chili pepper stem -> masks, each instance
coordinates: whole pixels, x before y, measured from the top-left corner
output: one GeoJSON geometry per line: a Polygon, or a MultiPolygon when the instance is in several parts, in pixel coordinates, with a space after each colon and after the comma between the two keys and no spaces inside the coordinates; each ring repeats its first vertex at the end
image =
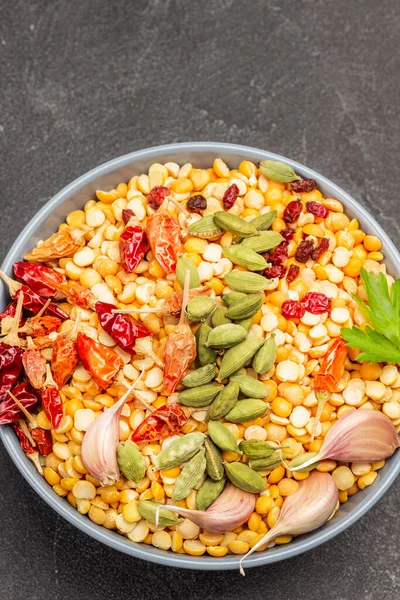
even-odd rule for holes
{"type": "Polygon", "coordinates": [[[177,327],[181,327],[187,325],[187,320],[186,307],[189,301],[189,294],[190,278],[191,274],[188,268],[185,273],[185,274],[182,303],[182,308],[179,322],[177,327]]]}
{"type": "Polygon", "coordinates": [[[36,420],[23,405],[18,399],[12,392],[8,391],[9,395],[21,411],[26,417],[35,429],[37,426],[37,422],[36,420]]]}
{"type": "Polygon", "coordinates": [[[187,217],[190,216],[190,213],[182,206],[181,205],[175,198],[169,197],[169,201],[181,212],[187,217]]]}
{"type": "Polygon", "coordinates": [[[36,317],[40,317],[44,314],[51,303],[51,299],[48,299],[46,302],[37,314],[36,317]]]}
{"type": "Polygon", "coordinates": [[[32,461],[40,475],[43,475],[43,469],[39,459],[39,452],[35,451],[35,452],[31,454],[27,454],[26,456],[32,461]]]}
{"type": "Polygon", "coordinates": [[[23,419],[21,419],[20,421],[19,419],[19,424],[25,435],[26,436],[33,447],[36,447],[36,443],[31,434],[27,425],[23,419]]]}
{"type": "Polygon", "coordinates": [[[114,314],[133,314],[144,313],[148,314],[153,313],[157,313],[168,314],[161,306],[160,308],[146,309],[139,309],[141,308],[133,309],[113,309],[112,312],[114,314]]]}
{"type": "Polygon", "coordinates": [[[10,277],[0,270],[0,277],[8,287],[10,294],[12,297],[22,288],[22,284],[14,280],[10,277]]]}
{"type": "Polygon", "coordinates": [[[15,315],[13,319],[13,323],[8,334],[2,339],[2,343],[7,344],[13,346],[21,347],[21,341],[18,335],[19,328],[23,305],[23,294],[21,293],[18,297],[17,306],[15,315]]]}
{"type": "MultiPolygon", "coordinates": [[[[147,401],[140,397],[140,392],[136,390],[137,391],[133,391],[133,388],[130,388],[132,390],[132,394],[145,408],[151,412],[152,412],[156,409],[149,404],[148,405],[147,401]]],[[[129,389],[129,386],[126,382],[123,376],[118,376],[120,377],[117,377],[118,382],[120,383],[128,389],[129,389]]],[[[137,381],[139,380],[144,372],[143,370],[141,374],[141,375],[137,381]]]]}
{"type": "Polygon", "coordinates": [[[330,395],[328,392],[319,390],[315,392],[318,403],[316,415],[314,419],[313,427],[311,437],[311,442],[313,441],[316,434],[317,428],[320,421],[321,416],[323,408],[330,395]]]}
{"type": "Polygon", "coordinates": [[[50,365],[48,363],[46,366],[46,379],[44,384],[43,389],[46,389],[50,387],[54,387],[54,388],[58,389],[58,387],[53,378],[50,365]]]}

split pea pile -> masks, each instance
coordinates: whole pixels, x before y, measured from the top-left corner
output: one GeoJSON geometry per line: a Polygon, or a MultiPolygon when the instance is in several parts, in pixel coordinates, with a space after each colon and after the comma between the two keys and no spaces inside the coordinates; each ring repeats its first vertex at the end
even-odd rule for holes
{"type": "MultiPolygon", "coordinates": [[[[311,384],[331,340],[340,336],[341,327],[363,326],[365,318],[350,294],[366,299],[359,277],[361,268],[386,275],[380,239],[361,231],[357,219],[349,220],[340,201],[323,197],[320,191],[294,192],[289,185],[266,179],[255,163],[244,161],[234,170],[217,157],[210,169],[200,169],[190,164],[152,164],[147,174],[136,176],[109,191],[96,191],[97,198],[88,201],[82,210],[71,212],[61,227],[92,228],[86,235],[86,244],[72,256],[47,263],[91,291],[98,300],[115,304],[119,309],[156,308],[173,293],[182,289],[175,273],[166,275],[150,251],[130,276],[122,269],[118,240],[124,228],[122,211],[129,208],[145,228],[147,216],[155,212],[147,203],[147,195],[156,185],[169,187],[172,198],[184,208],[191,197],[202,195],[207,207],[187,215],[170,202],[169,212],[180,223],[184,255],[196,266],[202,284],[212,290],[208,298],[215,299],[218,308],[210,324],[192,323],[193,333],[228,324],[235,318],[235,311],[221,297],[233,292],[228,283],[231,270],[249,272],[235,261],[234,234],[224,231],[211,240],[189,234],[189,228],[202,218],[223,210],[222,199],[232,183],[238,187],[238,195],[229,213],[249,221],[276,210],[269,231],[278,233],[291,227],[294,233],[288,244],[285,266],[297,265],[300,274],[289,284],[286,278],[271,277],[267,290],[260,293],[260,304],[240,323],[258,350],[266,338],[274,341],[275,351],[271,365],[271,352],[238,373],[245,387],[246,375],[254,378],[252,412],[243,423],[243,413],[211,422],[227,429],[244,449],[248,440],[262,440],[281,447],[288,461],[306,452],[318,452],[329,429],[340,416],[357,409],[381,411],[400,428],[400,378],[396,366],[354,362],[358,352],[350,347],[344,376],[324,407],[314,441],[310,441],[317,403],[311,384]],[[302,299],[308,292],[320,292],[332,301],[332,310],[318,315],[306,311],[302,318],[287,319],[281,314],[284,301],[302,299]],[[320,203],[329,211],[324,219],[304,210],[290,227],[283,219],[285,207],[294,200],[320,203]],[[325,237],[330,245],[316,260],[296,261],[296,250],[302,241],[311,240],[315,246],[325,237]]],[[[104,487],[87,472],[81,458],[81,443],[93,419],[112,406],[127,389],[116,383],[103,393],[80,363],[69,385],[61,389],[65,415],[59,428],[53,431],[53,452],[45,458],[44,476],[57,495],[66,497],[69,503],[95,523],[127,536],[133,542],[140,542],[178,553],[218,556],[247,553],[276,522],[286,496],[293,495],[309,473],[287,471],[284,464],[257,471],[266,489],[257,495],[255,510],[244,525],[224,534],[205,532],[187,518],[172,526],[157,527],[138,512],[138,501],[147,499],[171,505],[174,486],[183,466],[156,470],[156,456],[178,436],[173,436],[160,443],[142,443],[138,447],[145,461],[145,475],[138,484],[121,477],[115,485],[104,487]]],[[[124,353],[100,327],[96,313],[63,303],[59,305],[71,317],[58,330],[67,332],[80,313],[82,331],[113,349],[124,359],[123,375],[129,383],[136,380],[143,368],[146,374],[136,387],[148,403],[157,409],[169,400],[163,394],[163,371],[150,359],[124,353]]],[[[340,504],[374,482],[384,462],[343,464],[323,459],[316,470],[331,473],[339,489],[340,504]]],[[[174,332],[178,320],[168,315],[139,313],[138,317],[153,334],[153,349],[161,359],[168,334],[174,332]]],[[[120,422],[120,440],[124,442],[149,414],[137,400],[125,404],[120,422]]],[[[200,402],[178,435],[207,431],[206,408],[200,402]]],[[[185,384],[177,389],[181,403],[193,407],[189,370],[185,384]]],[[[225,449],[221,455],[226,464],[250,461],[247,457],[225,449]]],[[[197,489],[174,504],[194,510],[196,506],[197,489]]],[[[211,354],[227,337],[215,334],[217,340],[208,339],[211,354]]],[[[43,411],[37,417],[39,426],[51,430],[51,426],[43,411]]],[[[204,384],[212,380],[214,372],[204,361],[204,384]]],[[[282,545],[291,541],[291,536],[283,536],[274,542],[282,545]]],[[[230,335],[234,337],[243,333],[230,327],[230,335]]],[[[213,406],[214,418],[220,417],[218,406],[213,406]]],[[[51,348],[42,351],[50,360],[51,348]]],[[[214,355],[218,368],[222,358],[214,355]]]]}

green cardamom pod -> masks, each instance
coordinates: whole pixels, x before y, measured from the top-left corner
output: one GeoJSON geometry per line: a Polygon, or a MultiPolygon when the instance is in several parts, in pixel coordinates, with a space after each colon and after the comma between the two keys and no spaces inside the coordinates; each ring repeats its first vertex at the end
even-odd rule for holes
{"type": "Polygon", "coordinates": [[[256,373],[260,374],[264,374],[271,370],[272,367],[274,366],[277,354],[277,347],[275,339],[275,334],[271,334],[271,335],[264,343],[262,347],[258,350],[253,359],[252,366],[256,373]]]}
{"type": "MultiPolygon", "coordinates": [[[[313,458],[319,454],[316,452],[311,452],[303,454],[297,456],[290,461],[287,468],[292,469],[298,467],[313,458]]],[[[319,466],[319,462],[316,462],[303,469],[300,468],[296,468],[296,472],[308,472],[319,466]]]]}
{"type": "Polygon", "coordinates": [[[241,326],[249,333],[250,330],[254,320],[252,315],[251,317],[250,317],[246,319],[236,321],[236,325],[237,324],[241,326]]]}
{"type": "Polygon", "coordinates": [[[284,183],[289,183],[293,181],[301,179],[295,172],[292,167],[284,163],[277,161],[268,160],[260,161],[260,169],[262,174],[269,179],[279,182],[284,183]]]}
{"type": "Polygon", "coordinates": [[[215,364],[208,364],[188,374],[182,379],[181,383],[186,387],[191,388],[196,387],[207,384],[213,380],[215,375],[215,364]]]}
{"type": "Polygon", "coordinates": [[[206,479],[197,492],[196,497],[196,506],[197,510],[205,510],[211,506],[215,500],[219,497],[223,490],[225,485],[226,479],[224,478],[218,481],[213,480],[209,478],[206,479]]]}
{"type": "Polygon", "coordinates": [[[179,402],[185,406],[196,407],[194,408],[203,407],[209,405],[218,393],[223,389],[223,385],[213,384],[208,384],[200,386],[191,388],[182,391],[179,395],[179,402]]]}
{"type": "Polygon", "coordinates": [[[183,500],[190,494],[202,478],[206,469],[206,461],[203,447],[199,452],[186,463],[176,480],[173,491],[172,500],[176,502],[183,500]]]}
{"type": "Polygon", "coordinates": [[[243,241],[240,247],[245,247],[254,251],[257,253],[260,252],[265,252],[279,245],[283,241],[283,237],[280,233],[272,231],[264,231],[266,232],[261,232],[259,236],[247,238],[243,241]]]}
{"type": "Polygon", "coordinates": [[[212,329],[208,324],[204,322],[199,327],[196,332],[195,336],[196,340],[196,349],[197,353],[196,358],[197,363],[201,366],[204,366],[216,362],[216,352],[212,349],[205,346],[205,344],[212,329]]]}
{"type": "MultiPolygon", "coordinates": [[[[258,216],[254,218],[250,221],[253,226],[259,231],[263,231],[268,230],[277,216],[277,212],[278,211],[274,210],[267,213],[258,216]]],[[[240,243],[243,238],[236,238],[235,243],[240,243]]]]}
{"type": "Polygon", "coordinates": [[[282,456],[281,451],[276,451],[268,457],[264,458],[260,458],[250,459],[249,466],[253,469],[257,471],[261,471],[272,470],[279,466],[282,462],[282,456]]]}
{"type": "Polygon", "coordinates": [[[219,394],[210,406],[208,410],[206,420],[217,420],[222,418],[233,409],[237,402],[239,394],[239,385],[234,382],[230,382],[219,394]]]}
{"type": "Polygon", "coordinates": [[[248,293],[255,293],[260,292],[272,285],[271,281],[261,275],[254,273],[234,270],[225,275],[224,279],[229,287],[236,291],[248,293]]]}
{"type": "Polygon", "coordinates": [[[190,279],[189,288],[198,288],[201,284],[200,279],[197,268],[193,262],[188,258],[184,256],[180,256],[177,262],[176,269],[176,275],[179,282],[183,289],[184,286],[184,282],[187,269],[190,271],[190,279]]]}
{"type": "Polygon", "coordinates": [[[145,463],[144,458],[140,452],[133,443],[129,441],[126,441],[119,444],[117,451],[117,460],[120,471],[127,480],[139,483],[143,478],[145,474],[145,463]]]}
{"type": "Polygon", "coordinates": [[[229,463],[225,461],[224,465],[225,471],[230,481],[237,487],[247,492],[254,493],[260,493],[265,490],[266,483],[263,478],[246,464],[238,462],[229,463]]]}
{"type": "Polygon", "coordinates": [[[231,323],[231,321],[227,316],[226,318],[227,307],[218,307],[214,312],[211,319],[212,327],[217,327],[220,325],[227,324],[231,323]]]}
{"type": "Polygon", "coordinates": [[[244,340],[247,336],[247,331],[239,325],[230,323],[219,326],[212,330],[209,335],[206,346],[218,349],[226,349],[236,345],[244,340]]]}
{"type": "Polygon", "coordinates": [[[231,376],[230,381],[236,382],[239,386],[240,392],[244,395],[251,398],[263,399],[268,397],[268,391],[266,387],[262,382],[255,378],[248,375],[242,374],[231,376]]]}
{"type": "Polygon", "coordinates": [[[246,297],[246,294],[242,292],[229,292],[229,293],[222,296],[224,303],[229,307],[231,306],[239,300],[240,300],[246,297]]]}
{"type": "Polygon", "coordinates": [[[196,454],[203,444],[205,438],[205,434],[200,432],[192,432],[172,441],[169,445],[158,454],[156,458],[156,466],[158,470],[166,470],[180,465],[185,461],[189,459],[196,454]]]}
{"type": "Polygon", "coordinates": [[[236,236],[245,237],[253,236],[259,234],[256,228],[244,219],[234,214],[223,211],[219,211],[213,214],[214,222],[219,228],[229,232],[236,236]]]}
{"type": "Polygon", "coordinates": [[[224,231],[216,224],[214,220],[213,215],[209,215],[198,220],[191,224],[188,228],[188,232],[193,236],[207,239],[212,240],[216,239],[222,235],[224,231]]]}
{"type": "MultiPolygon", "coordinates": [[[[154,524],[156,523],[156,514],[157,508],[162,504],[152,501],[139,500],[138,503],[138,511],[142,518],[151,523],[154,524]]],[[[159,510],[158,517],[158,522],[159,526],[163,527],[167,527],[174,526],[183,521],[183,519],[178,517],[176,514],[164,508],[159,510]]]]}
{"type": "Polygon", "coordinates": [[[209,436],[206,436],[204,444],[205,449],[206,465],[206,471],[208,475],[212,480],[219,481],[224,477],[224,471],[221,453],[209,436]]]}
{"type": "Polygon", "coordinates": [[[208,296],[200,296],[200,295],[191,299],[188,303],[186,307],[186,313],[189,321],[196,322],[204,320],[216,307],[216,303],[215,299],[208,296]]]}
{"type": "Polygon", "coordinates": [[[263,344],[263,339],[256,337],[248,338],[234,347],[227,350],[222,359],[219,372],[217,379],[220,382],[238,371],[247,364],[248,364],[256,352],[263,344]]]}
{"type": "Polygon", "coordinates": [[[271,456],[275,451],[276,447],[272,445],[265,441],[254,439],[249,440],[244,440],[240,442],[239,447],[243,452],[246,456],[252,459],[263,458],[267,458],[271,456]]]}
{"type": "Polygon", "coordinates": [[[241,423],[245,422],[250,421],[259,417],[263,416],[269,407],[270,406],[261,399],[249,398],[250,399],[241,400],[237,402],[233,409],[229,410],[231,411],[225,415],[225,420],[235,423],[241,423]]]}
{"type": "Polygon", "coordinates": [[[235,264],[243,266],[250,271],[261,271],[265,269],[269,266],[264,257],[259,254],[252,249],[243,245],[235,245],[231,246],[228,246],[223,249],[223,255],[235,264]]]}
{"type": "Polygon", "coordinates": [[[262,294],[249,294],[244,298],[239,300],[229,307],[227,311],[227,315],[229,319],[238,320],[243,320],[254,316],[262,306],[262,294]]]}
{"type": "Polygon", "coordinates": [[[239,448],[235,437],[228,428],[218,421],[209,421],[208,426],[208,433],[214,443],[222,450],[229,451],[233,452],[237,454],[243,454],[239,448]]]}

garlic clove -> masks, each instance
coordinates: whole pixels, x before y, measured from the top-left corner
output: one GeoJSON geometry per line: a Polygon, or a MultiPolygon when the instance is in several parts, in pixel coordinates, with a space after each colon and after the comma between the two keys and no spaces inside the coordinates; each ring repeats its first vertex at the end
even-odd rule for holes
{"type": "MultiPolygon", "coordinates": [[[[244,491],[229,483],[222,493],[206,511],[202,511],[187,509],[172,505],[160,506],[184,516],[185,516],[200,527],[212,532],[223,532],[230,531],[241,525],[248,520],[254,510],[255,504],[255,495],[244,491]]],[[[158,521],[158,510],[155,517],[158,521]]]]}
{"type": "Polygon", "coordinates": [[[327,473],[314,471],[309,477],[301,482],[296,493],[287,497],[282,506],[279,517],[276,523],[270,530],[240,561],[240,572],[244,576],[243,561],[259,548],[283,535],[291,535],[295,536],[310,532],[322,526],[331,516],[338,502],[338,490],[332,477],[327,473]]]}
{"type": "Polygon", "coordinates": [[[101,485],[112,485],[119,479],[120,475],[117,459],[117,449],[119,442],[119,423],[122,410],[125,403],[144,374],[143,370],[138,378],[133,384],[115,405],[103,412],[89,427],[83,439],[81,450],[81,456],[84,466],[90,474],[101,482],[101,485]]]}

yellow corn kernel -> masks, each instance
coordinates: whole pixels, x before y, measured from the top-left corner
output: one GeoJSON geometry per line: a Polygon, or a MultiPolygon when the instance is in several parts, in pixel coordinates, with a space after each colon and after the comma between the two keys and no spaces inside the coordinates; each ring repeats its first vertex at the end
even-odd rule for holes
{"type": "Polygon", "coordinates": [[[371,252],[370,252],[367,257],[369,260],[373,260],[378,262],[383,260],[384,256],[381,252],[375,251],[371,252]]]}
{"type": "Polygon", "coordinates": [[[317,224],[309,223],[311,224],[306,224],[303,228],[303,233],[307,235],[311,235],[320,238],[324,237],[325,233],[323,229],[318,225],[317,224]]]}
{"type": "Polygon", "coordinates": [[[37,423],[40,428],[47,430],[51,430],[52,428],[51,424],[46,415],[44,411],[40,411],[36,417],[37,423]]]}
{"type": "Polygon", "coordinates": [[[207,546],[215,546],[221,543],[224,537],[224,533],[216,533],[208,531],[205,531],[199,535],[199,538],[202,543],[207,546]]]}
{"type": "Polygon", "coordinates": [[[151,485],[151,491],[154,499],[158,501],[160,501],[165,498],[165,493],[163,488],[161,484],[156,481],[153,481],[151,485]]]}
{"type": "Polygon", "coordinates": [[[221,557],[225,556],[228,552],[228,547],[220,546],[208,546],[206,549],[207,553],[214,557],[221,557]]]}
{"type": "Polygon", "coordinates": [[[277,483],[284,477],[285,473],[285,469],[283,465],[279,465],[279,466],[272,470],[270,474],[267,479],[269,484],[273,483],[273,484],[277,483]]]}
{"type": "Polygon", "coordinates": [[[322,266],[317,263],[315,263],[312,268],[314,271],[316,275],[317,279],[322,280],[326,280],[328,279],[328,275],[326,271],[322,266]]]}
{"type": "Polygon", "coordinates": [[[133,500],[124,505],[122,513],[126,521],[130,523],[137,522],[141,519],[141,516],[138,510],[138,504],[136,500],[133,500]]]}
{"type": "Polygon", "coordinates": [[[363,489],[368,486],[372,484],[375,480],[377,476],[377,472],[375,471],[370,471],[370,472],[362,476],[357,480],[357,484],[360,489],[363,489]]]}
{"type": "Polygon", "coordinates": [[[258,210],[257,210],[253,208],[245,208],[241,214],[240,216],[243,218],[250,217],[257,217],[259,213],[258,210]]]}
{"type": "Polygon", "coordinates": [[[228,543],[228,549],[234,554],[238,554],[238,555],[247,553],[248,552],[250,548],[249,543],[243,542],[245,541],[236,540],[232,540],[234,541],[228,543]]]}
{"type": "Polygon", "coordinates": [[[110,204],[114,202],[117,198],[117,195],[116,190],[111,190],[113,191],[108,192],[101,190],[96,190],[97,199],[106,204],[110,204]]]}
{"type": "Polygon", "coordinates": [[[358,258],[356,258],[352,257],[347,265],[342,269],[345,275],[354,278],[359,276],[360,274],[361,268],[363,267],[364,261],[363,261],[358,258]]]}
{"type": "Polygon", "coordinates": [[[156,260],[152,260],[154,261],[151,261],[148,270],[149,274],[156,279],[160,279],[165,278],[165,272],[156,260]]]}
{"type": "Polygon", "coordinates": [[[77,210],[70,213],[69,214],[66,219],[67,224],[71,227],[75,228],[79,228],[80,227],[86,223],[86,216],[84,211],[80,210],[77,210]]]}
{"type": "Polygon", "coordinates": [[[219,177],[225,178],[229,177],[230,171],[229,173],[229,168],[223,160],[219,158],[216,158],[213,163],[213,167],[215,174],[219,177]]]}
{"type": "Polygon", "coordinates": [[[64,497],[68,495],[68,491],[60,485],[58,484],[57,484],[52,487],[53,491],[59,496],[64,497]]]}
{"type": "Polygon", "coordinates": [[[185,254],[186,258],[187,258],[193,262],[196,267],[198,267],[202,261],[200,256],[198,253],[190,252],[185,254]]]}
{"type": "Polygon", "coordinates": [[[191,181],[193,185],[194,190],[199,191],[203,189],[210,181],[210,175],[207,170],[199,169],[193,169],[189,176],[191,181]]]}
{"type": "Polygon", "coordinates": [[[105,257],[101,257],[96,259],[94,263],[94,267],[97,272],[104,278],[107,276],[111,275],[115,276],[119,272],[120,268],[119,264],[115,261],[105,257]]]}
{"type": "Polygon", "coordinates": [[[289,416],[291,412],[293,407],[291,403],[287,400],[281,397],[276,397],[272,402],[271,407],[273,412],[277,415],[283,418],[285,418],[289,416]]]}
{"type": "Polygon", "coordinates": [[[203,254],[205,249],[207,245],[207,241],[201,238],[191,237],[189,237],[186,241],[184,245],[184,248],[185,252],[197,253],[198,254],[203,254]]]}
{"type": "Polygon", "coordinates": [[[191,192],[193,189],[193,184],[191,180],[187,178],[179,178],[173,182],[171,186],[171,187],[173,191],[179,194],[183,194],[191,192]]]}
{"type": "Polygon", "coordinates": [[[178,552],[182,549],[183,545],[183,539],[180,533],[176,531],[173,531],[171,535],[171,550],[174,552],[178,552]]]}
{"type": "Polygon", "coordinates": [[[251,531],[253,531],[257,532],[260,526],[261,520],[261,516],[256,512],[254,512],[250,517],[248,521],[248,526],[251,531]]]}
{"type": "Polygon", "coordinates": [[[322,198],[322,193],[318,190],[316,189],[310,192],[306,192],[302,193],[302,201],[305,202],[321,202],[322,198]]]}
{"type": "Polygon", "coordinates": [[[354,240],[354,245],[362,244],[362,243],[367,235],[362,231],[358,229],[356,230],[350,231],[351,234],[354,240]]]}
{"type": "Polygon", "coordinates": [[[261,496],[257,499],[255,508],[257,513],[261,515],[266,515],[274,506],[274,501],[271,497],[267,496],[261,496]]]}
{"type": "Polygon", "coordinates": [[[293,536],[288,535],[284,535],[282,536],[277,537],[279,538],[275,538],[274,542],[277,544],[286,544],[290,542],[293,538],[293,536]]]}
{"type": "Polygon", "coordinates": [[[382,247],[382,243],[380,239],[378,237],[371,235],[366,235],[363,242],[364,246],[369,252],[380,251],[382,247]]]}
{"type": "Polygon", "coordinates": [[[256,165],[250,161],[245,160],[240,163],[239,168],[239,172],[248,178],[253,175],[256,175],[257,169],[256,165]]]}
{"type": "Polygon", "coordinates": [[[233,452],[229,451],[223,451],[222,455],[224,460],[230,463],[236,461],[239,457],[239,455],[233,452]]]}
{"type": "Polygon", "coordinates": [[[278,203],[282,200],[283,196],[283,192],[282,189],[269,186],[267,191],[265,193],[265,201],[267,205],[272,207],[274,204],[278,203]]]}
{"type": "Polygon", "coordinates": [[[221,280],[215,277],[213,277],[209,283],[209,285],[216,295],[221,295],[225,286],[224,285],[221,280]]]}
{"type": "Polygon", "coordinates": [[[267,524],[269,528],[271,528],[275,525],[280,513],[280,508],[275,506],[268,514],[267,519],[267,524]]]}
{"type": "Polygon", "coordinates": [[[60,477],[56,471],[50,467],[46,466],[44,469],[43,473],[46,480],[49,485],[53,487],[54,486],[59,484],[60,482],[60,477]]]}

